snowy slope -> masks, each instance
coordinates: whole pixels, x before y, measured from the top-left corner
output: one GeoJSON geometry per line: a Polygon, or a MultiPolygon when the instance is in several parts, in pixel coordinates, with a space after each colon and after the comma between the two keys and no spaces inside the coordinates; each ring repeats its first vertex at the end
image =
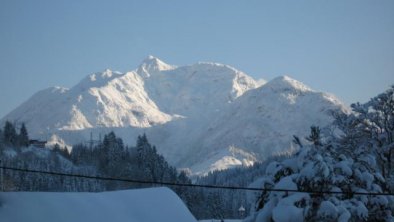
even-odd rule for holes
{"type": "MultiPolygon", "coordinates": [[[[191,172],[195,175],[204,175],[210,172],[217,170],[223,170],[234,167],[239,166],[252,166],[258,159],[257,157],[258,155],[254,153],[249,153],[246,151],[235,147],[231,145],[231,146],[223,148],[218,150],[212,151],[208,148],[205,151],[205,153],[210,154],[205,156],[205,158],[198,159],[190,168],[191,172]]],[[[190,161],[193,162],[193,160],[190,161]]]]}
{"type": "Polygon", "coordinates": [[[250,91],[233,103],[231,107],[219,118],[214,121],[209,127],[210,132],[203,135],[206,146],[219,145],[227,147],[231,145],[238,147],[249,148],[247,149],[265,156],[280,150],[275,149],[281,146],[288,147],[293,135],[297,135],[302,136],[308,133],[311,125],[317,125],[323,127],[330,123],[332,119],[330,115],[330,111],[346,111],[345,106],[337,99],[330,95],[314,91],[301,83],[286,76],[282,76],[275,79],[255,90],[250,91]]]}
{"type": "Polygon", "coordinates": [[[311,125],[325,126],[331,123],[330,111],[347,112],[347,107],[334,96],[316,91],[289,77],[283,76],[267,82],[263,80],[256,81],[246,74],[226,65],[205,62],[184,66],[176,66],[167,64],[155,57],[149,55],[136,70],[124,73],[113,72],[109,70],[87,76],[78,84],[70,89],[52,88],[39,92],[0,121],[11,120],[26,123],[32,137],[51,138],[70,144],[87,141],[91,131],[97,140],[98,135],[112,130],[129,144],[133,144],[138,134],[146,133],[149,139],[169,161],[179,167],[190,168],[195,172],[205,173],[212,170],[250,164],[276,153],[290,151],[292,135],[303,136],[307,134],[311,125]],[[52,138],[48,133],[58,135],[52,138]]]}
{"type": "Polygon", "coordinates": [[[287,76],[282,76],[274,79],[259,88],[249,91],[232,103],[222,115],[218,115],[207,127],[196,140],[201,142],[189,153],[195,153],[182,161],[190,163],[194,163],[192,169],[195,172],[206,172],[210,170],[227,168],[232,165],[245,165],[245,161],[253,162],[253,157],[256,159],[264,159],[272,155],[291,151],[292,147],[291,141],[294,134],[303,137],[309,134],[310,126],[314,124],[323,128],[332,122],[331,112],[348,112],[348,108],[340,101],[332,95],[314,91],[307,86],[287,76]],[[230,147],[236,147],[242,155],[225,155],[221,154],[221,159],[217,155],[230,147]],[[217,161],[212,161],[213,157],[217,161]],[[201,167],[205,165],[205,169],[201,167]]]}
{"type": "Polygon", "coordinates": [[[61,193],[39,192],[6,192],[0,193],[0,217],[2,222],[50,222],[54,221],[61,222],[80,222],[90,221],[101,222],[126,222],[138,222],[177,221],[190,222],[197,221],[176,194],[167,188],[152,188],[150,189],[128,190],[111,192],[95,193],[61,193]]]}
{"type": "MultiPolygon", "coordinates": [[[[229,66],[215,63],[199,63],[193,65],[185,66],[174,69],[166,70],[159,72],[154,71],[149,76],[145,78],[145,88],[150,97],[156,102],[160,109],[167,113],[182,115],[190,118],[197,117],[199,118],[208,116],[215,112],[218,112],[226,104],[233,101],[247,91],[256,88],[258,85],[255,80],[243,73],[229,66]]],[[[156,59],[152,62],[163,63],[156,59]]],[[[145,62],[141,66],[146,67],[145,62]]],[[[150,63],[150,67],[155,66],[150,63]]],[[[144,74],[137,71],[140,75],[144,74]]],[[[160,64],[155,65],[160,67],[160,64]]]]}
{"type": "Polygon", "coordinates": [[[164,123],[171,120],[171,116],[160,111],[155,104],[148,96],[144,90],[144,83],[142,78],[134,72],[129,72],[124,74],[108,70],[90,75],[85,78],[78,84],[70,89],[56,87],[47,89],[39,92],[12,112],[2,119],[16,120],[19,122],[25,122],[31,132],[37,133],[48,130],[77,130],[95,127],[121,127],[125,126],[142,127],[148,127],[152,125],[164,123]]]}

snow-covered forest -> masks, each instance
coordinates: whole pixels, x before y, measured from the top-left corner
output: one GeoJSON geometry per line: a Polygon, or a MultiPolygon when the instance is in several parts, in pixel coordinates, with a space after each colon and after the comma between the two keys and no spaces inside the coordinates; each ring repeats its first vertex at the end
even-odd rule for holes
{"type": "MultiPolygon", "coordinates": [[[[354,103],[350,114],[333,112],[334,122],[329,128],[321,129],[317,126],[312,126],[308,136],[304,138],[294,136],[293,143],[296,148],[294,153],[287,153],[269,158],[265,161],[246,168],[242,167],[212,172],[203,177],[195,178],[193,183],[197,184],[295,190],[304,192],[272,192],[242,191],[181,187],[171,187],[185,202],[194,215],[199,219],[214,218],[237,218],[244,217],[237,212],[241,205],[246,208],[247,216],[246,221],[377,221],[394,221],[394,166],[393,161],[394,153],[394,86],[363,104],[354,103]],[[392,195],[373,195],[389,193],[392,195]]],[[[49,149],[29,146],[28,131],[24,125],[17,131],[11,122],[7,122],[0,133],[0,149],[1,165],[17,168],[86,175],[96,175],[114,178],[128,178],[149,181],[193,184],[186,173],[170,166],[162,155],[158,154],[156,147],[149,142],[146,135],[138,136],[135,146],[128,146],[112,132],[104,136],[98,144],[93,145],[75,144],[70,154],[65,147],[55,145],[49,149]]],[[[113,181],[104,181],[91,179],[27,173],[5,170],[1,174],[1,188],[5,191],[88,191],[92,192],[133,188],[146,187],[151,185],[113,181]]]]}

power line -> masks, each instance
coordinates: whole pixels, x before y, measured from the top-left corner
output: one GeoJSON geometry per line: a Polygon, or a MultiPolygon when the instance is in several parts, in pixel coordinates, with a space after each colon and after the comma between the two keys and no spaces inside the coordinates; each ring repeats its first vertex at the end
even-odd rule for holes
{"type": "Polygon", "coordinates": [[[342,194],[353,195],[376,196],[394,196],[394,193],[391,192],[387,193],[357,192],[330,191],[323,191],[303,190],[281,189],[260,188],[256,188],[233,186],[227,186],[207,185],[193,184],[177,183],[154,181],[150,181],[133,179],[119,178],[108,177],[98,176],[93,176],[77,174],[73,174],[56,172],[45,171],[26,169],[16,168],[12,167],[0,166],[0,169],[31,173],[43,174],[60,176],[81,178],[90,179],[110,181],[115,181],[132,183],[147,184],[151,184],[167,186],[188,187],[198,188],[219,189],[235,190],[239,190],[267,192],[290,192],[297,193],[322,194],[342,194]]]}

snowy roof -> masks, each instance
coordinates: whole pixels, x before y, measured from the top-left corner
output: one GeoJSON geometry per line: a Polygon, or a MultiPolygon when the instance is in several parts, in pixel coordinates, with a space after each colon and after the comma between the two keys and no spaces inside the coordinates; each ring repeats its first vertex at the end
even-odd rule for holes
{"type": "Polygon", "coordinates": [[[50,222],[54,221],[61,222],[80,222],[92,221],[99,222],[121,222],[126,221],[131,222],[170,221],[195,222],[197,221],[176,194],[167,188],[152,188],[148,189],[129,190],[97,193],[62,193],[40,192],[6,192],[0,193],[0,217],[2,222],[10,222],[14,221],[25,222],[50,222]]]}

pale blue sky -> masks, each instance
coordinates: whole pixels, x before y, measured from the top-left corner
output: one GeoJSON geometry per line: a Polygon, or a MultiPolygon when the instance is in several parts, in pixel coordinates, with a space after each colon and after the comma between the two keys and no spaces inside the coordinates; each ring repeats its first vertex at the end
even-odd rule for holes
{"type": "Polygon", "coordinates": [[[279,75],[285,74],[303,82],[315,89],[333,93],[348,104],[358,101],[364,102],[394,84],[394,1],[373,0],[335,1],[318,0],[302,1],[261,1],[201,0],[197,1],[173,0],[110,1],[88,0],[75,1],[39,0],[0,0],[0,117],[11,111],[37,91],[55,85],[71,87],[88,74],[108,68],[121,71],[133,70],[149,54],[155,55],[167,63],[181,65],[191,64],[200,61],[211,61],[231,65],[254,77],[269,80],[279,75]]]}

